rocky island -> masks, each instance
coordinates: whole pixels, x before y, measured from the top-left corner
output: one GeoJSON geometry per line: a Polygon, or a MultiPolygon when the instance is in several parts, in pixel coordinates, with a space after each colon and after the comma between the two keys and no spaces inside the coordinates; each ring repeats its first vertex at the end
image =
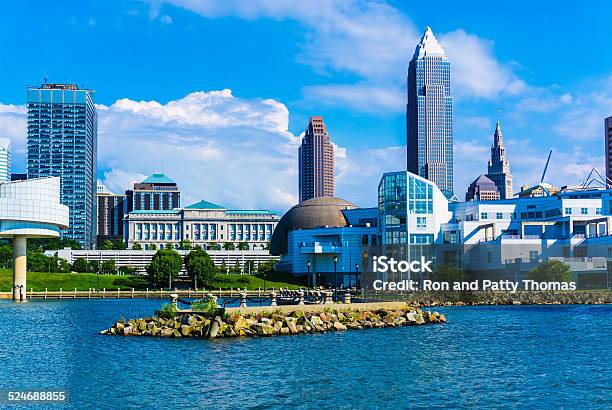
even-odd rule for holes
{"type": "Polygon", "coordinates": [[[445,315],[399,303],[386,303],[380,304],[368,303],[360,309],[359,304],[353,304],[349,307],[341,304],[323,307],[319,306],[284,306],[285,309],[257,308],[239,309],[241,308],[219,309],[211,313],[192,311],[177,311],[173,317],[166,317],[161,311],[153,317],[118,321],[111,327],[100,332],[104,335],[166,337],[182,338],[191,337],[211,339],[222,338],[287,335],[381,328],[422,325],[446,322],[445,315]]]}

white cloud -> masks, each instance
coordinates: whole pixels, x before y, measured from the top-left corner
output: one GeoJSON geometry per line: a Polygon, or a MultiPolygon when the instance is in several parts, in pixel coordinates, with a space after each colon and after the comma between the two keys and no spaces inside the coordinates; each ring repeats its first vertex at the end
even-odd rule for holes
{"type": "MultiPolygon", "coordinates": [[[[313,0],[306,2],[287,0],[268,1],[264,0],[165,0],[166,3],[192,11],[207,18],[234,17],[249,20],[261,18],[298,21],[304,28],[305,39],[297,60],[323,74],[348,73],[358,77],[357,84],[322,84],[305,87],[304,92],[307,99],[330,104],[341,104],[361,111],[398,113],[404,111],[405,85],[408,65],[422,30],[398,9],[383,1],[365,0],[313,0]]],[[[447,34],[438,33],[451,60],[453,87],[458,95],[481,98],[495,98],[502,94],[517,94],[526,87],[509,66],[496,60],[493,51],[493,43],[461,30],[457,30],[447,34]]],[[[152,2],[152,13],[159,13],[159,1],[152,2]]]]}
{"type": "Polygon", "coordinates": [[[451,70],[453,87],[459,95],[484,98],[495,98],[501,94],[507,94],[512,95],[517,94],[525,90],[526,84],[513,73],[509,66],[501,64],[495,57],[493,51],[493,42],[479,37],[461,29],[441,35],[440,40],[451,63],[451,70]]]}

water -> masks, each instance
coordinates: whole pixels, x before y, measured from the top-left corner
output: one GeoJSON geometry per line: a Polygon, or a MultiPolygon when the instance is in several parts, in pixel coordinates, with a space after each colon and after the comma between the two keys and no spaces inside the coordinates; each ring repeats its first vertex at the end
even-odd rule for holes
{"type": "Polygon", "coordinates": [[[0,303],[0,390],[67,389],[71,394],[69,407],[125,408],[130,407],[268,408],[272,407],[329,408],[480,407],[585,408],[612,408],[612,306],[546,306],[464,307],[437,309],[447,314],[448,324],[285,337],[221,340],[165,339],[102,336],[97,333],[123,315],[127,318],[148,316],[164,302],[159,300],[105,300],[38,301],[24,304],[0,303]]]}

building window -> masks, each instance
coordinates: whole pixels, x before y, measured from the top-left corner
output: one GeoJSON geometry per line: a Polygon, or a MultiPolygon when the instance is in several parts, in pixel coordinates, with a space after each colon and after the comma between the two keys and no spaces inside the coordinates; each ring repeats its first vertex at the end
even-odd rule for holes
{"type": "Polygon", "coordinates": [[[529,251],[529,258],[531,262],[535,262],[537,260],[538,256],[538,251],[529,251]]]}
{"type": "Polygon", "coordinates": [[[581,214],[584,215],[588,214],[588,208],[581,208],[581,214]]]}
{"type": "Polygon", "coordinates": [[[596,208],[596,213],[597,215],[601,215],[602,213],[602,208],[596,208]]]}
{"type": "Polygon", "coordinates": [[[567,215],[571,215],[572,213],[572,208],[565,208],[565,214],[567,215]]]}
{"type": "Polygon", "coordinates": [[[488,218],[488,213],[486,212],[481,212],[481,214],[480,219],[483,220],[487,220],[488,218]]]}
{"type": "Polygon", "coordinates": [[[421,228],[422,229],[426,228],[426,217],[418,217],[417,216],[416,221],[417,228],[421,228]]]}
{"type": "Polygon", "coordinates": [[[503,219],[503,213],[498,212],[497,214],[496,212],[496,219],[503,219]]]}

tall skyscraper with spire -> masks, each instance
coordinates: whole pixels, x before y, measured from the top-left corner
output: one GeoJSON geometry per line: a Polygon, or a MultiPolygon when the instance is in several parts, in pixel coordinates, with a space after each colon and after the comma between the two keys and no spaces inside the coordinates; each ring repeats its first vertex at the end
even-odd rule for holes
{"type": "Polygon", "coordinates": [[[313,116],[310,119],[298,151],[299,163],[299,202],[318,197],[327,196],[334,196],[335,191],[334,184],[334,152],[332,144],[324,122],[322,116],[313,116]]]}
{"type": "Polygon", "coordinates": [[[441,46],[435,37],[430,27],[427,27],[409,65],[408,73],[407,130],[407,159],[408,171],[430,180],[434,182],[448,198],[453,195],[453,143],[452,100],[450,82],[450,63],[441,46]]]}
{"type": "Polygon", "coordinates": [[[508,199],[512,198],[512,175],[510,169],[510,164],[506,154],[506,150],[503,142],[501,128],[498,120],[494,134],[494,141],[491,150],[491,157],[488,163],[488,172],[486,176],[494,182],[498,189],[500,195],[500,199],[508,199]]]}

